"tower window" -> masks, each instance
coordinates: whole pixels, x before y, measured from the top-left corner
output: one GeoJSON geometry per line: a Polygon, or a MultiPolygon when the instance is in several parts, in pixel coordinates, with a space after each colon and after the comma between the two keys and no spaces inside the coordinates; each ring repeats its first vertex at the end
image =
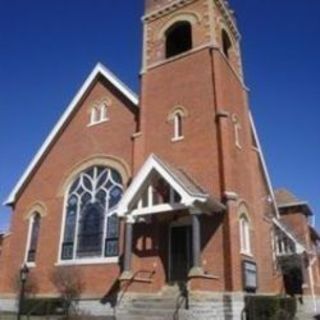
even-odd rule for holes
{"type": "Polygon", "coordinates": [[[228,34],[225,30],[222,30],[222,47],[224,55],[228,58],[230,57],[230,51],[232,47],[232,44],[230,38],[228,34]]]}
{"type": "Polygon", "coordinates": [[[240,218],[239,225],[240,223],[240,237],[241,253],[244,254],[251,255],[251,249],[250,224],[248,219],[246,215],[244,214],[242,214],[240,218]]]}
{"type": "Polygon", "coordinates": [[[234,127],[234,133],[235,145],[240,149],[242,148],[241,141],[241,137],[240,139],[241,134],[241,130],[242,128],[238,118],[235,114],[232,117],[232,119],[234,127]]]}
{"type": "Polygon", "coordinates": [[[172,129],[172,139],[171,139],[173,142],[183,140],[184,138],[184,129],[185,119],[188,115],[187,111],[184,107],[180,106],[176,106],[169,114],[168,116],[168,120],[172,129]]]}
{"type": "Polygon", "coordinates": [[[186,21],[177,22],[168,29],[166,33],[166,58],[169,58],[175,56],[192,49],[192,28],[190,23],[186,21]]]}

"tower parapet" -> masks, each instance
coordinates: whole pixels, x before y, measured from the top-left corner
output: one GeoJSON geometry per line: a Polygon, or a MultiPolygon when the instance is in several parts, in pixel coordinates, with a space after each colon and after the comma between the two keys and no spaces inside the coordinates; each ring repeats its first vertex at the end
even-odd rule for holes
{"type": "MultiPolygon", "coordinates": [[[[175,7],[176,6],[178,7],[182,5],[190,3],[196,1],[194,0],[145,0],[145,15],[150,15],[148,14],[163,10],[166,11],[170,11],[170,7],[171,5],[175,7]]],[[[221,8],[224,12],[230,18],[235,22],[234,10],[230,7],[228,0],[212,0],[215,1],[217,6],[221,8]]]]}
{"type": "Polygon", "coordinates": [[[145,13],[147,14],[153,11],[159,10],[160,9],[176,1],[177,0],[145,0],[145,13]]]}

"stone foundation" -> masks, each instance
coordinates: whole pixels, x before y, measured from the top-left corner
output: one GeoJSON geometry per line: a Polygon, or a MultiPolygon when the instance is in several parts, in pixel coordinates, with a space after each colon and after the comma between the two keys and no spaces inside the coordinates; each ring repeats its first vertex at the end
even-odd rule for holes
{"type": "Polygon", "coordinates": [[[310,319],[314,320],[314,316],[318,314],[320,315],[320,298],[319,296],[314,299],[312,296],[304,296],[302,300],[301,301],[297,301],[297,319],[302,320],[308,320],[310,319]]]}
{"type": "MultiPolygon", "coordinates": [[[[243,293],[200,293],[194,292],[190,294],[188,302],[176,293],[164,293],[155,294],[140,294],[128,293],[124,295],[115,307],[108,303],[104,304],[97,300],[81,300],[77,306],[81,314],[91,317],[104,317],[104,319],[129,320],[170,320],[174,319],[185,320],[240,320],[245,319],[243,314],[244,306],[244,297],[243,293]]],[[[315,313],[315,304],[312,296],[304,296],[303,303],[297,302],[298,310],[296,319],[303,320],[312,320],[316,313],[320,314],[320,297],[316,299],[317,311],[315,313]]],[[[17,305],[16,300],[10,299],[0,298],[0,315],[4,312],[9,312],[13,313],[17,312],[17,305]]]]}
{"type": "Polygon", "coordinates": [[[17,312],[18,308],[17,305],[17,301],[15,299],[1,298],[0,296],[0,313],[3,312],[17,312]]]}

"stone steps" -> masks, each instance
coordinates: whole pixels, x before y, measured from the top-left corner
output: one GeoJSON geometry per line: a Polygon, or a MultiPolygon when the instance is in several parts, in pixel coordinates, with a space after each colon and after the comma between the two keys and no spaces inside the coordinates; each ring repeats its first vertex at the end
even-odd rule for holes
{"type": "Polygon", "coordinates": [[[121,301],[117,308],[117,320],[172,320],[178,317],[174,317],[174,316],[179,308],[184,308],[183,298],[181,298],[178,289],[174,287],[170,287],[164,290],[163,290],[161,294],[147,295],[139,295],[121,301]]]}

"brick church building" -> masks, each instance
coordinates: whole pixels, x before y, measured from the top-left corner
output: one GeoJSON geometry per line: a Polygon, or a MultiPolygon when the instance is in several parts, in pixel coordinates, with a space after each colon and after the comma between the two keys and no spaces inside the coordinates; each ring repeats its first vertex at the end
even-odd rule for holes
{"type": "Polygon", "coordinates": [[[176,299],[184,285],[190,300],[189,313],[195,313],[199,319],[241,319],[244,307],[244,297],[249,294],[263,295],[292,294],[303,296],[304,304],[312,312],[316,312],[320,283],[318,248],[319,234],[310,224],[311,210],[307,203],[299,200],[287,190],[273,191],[248,102],[248,91],[244,80],[240,47],[240,36],[233,12],[225,0],[146,0],[144,17],[143,52],[140,96],[134,93],[103,65],[97,64],[41,147],[8,197],[6,204],[13,208],[10,232],[3,236],[0,260],[0,311],[13,311],[17,309],[15,280],[22,265],[27,265],[30,271],[28,276],[36,283],[35,297],[54,297],[59,295],[50,275],[59,268],[80,271],[84,286],[78,307],[94,315],[118,314],[119,319],[145,319],[141,316],[130,318],[130,312],[139,314],[139,305],[151,319],[157,302],[167,307],[157,311],[164,316],[177,311],[176,299]],[[281,260],[294,259],[297,272],[285,273],[281,267],[281,260]],[[112,304],[112,297],[118,301],[112,304]]]}

